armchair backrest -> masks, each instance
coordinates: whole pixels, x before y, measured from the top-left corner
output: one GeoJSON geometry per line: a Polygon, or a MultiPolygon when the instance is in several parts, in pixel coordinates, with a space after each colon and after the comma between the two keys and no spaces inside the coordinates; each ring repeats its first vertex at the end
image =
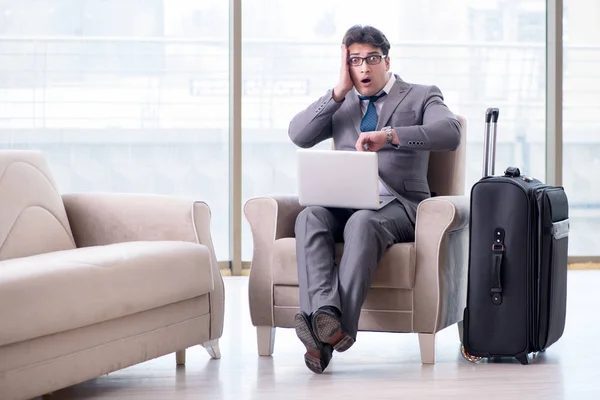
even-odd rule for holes
{"type": "Polygon", "coordinates": [[[41,152],[29,150],[0,150],[0,260],[10,259],[75,248],[75,244],[61,195],[53,178],[46,160],[41,152]]]}
{"type": "Polygon", "coordinates": [[[431,192],[438,196],[453,195],[464,195],[465,185],[465,166],[466,156],[467,122],[465,118],[459,115],[456,115],[461,125],[461,142],[459,146],[455,151],[447,152],[430,152],[428,172],[428,180],[431,192]]]}

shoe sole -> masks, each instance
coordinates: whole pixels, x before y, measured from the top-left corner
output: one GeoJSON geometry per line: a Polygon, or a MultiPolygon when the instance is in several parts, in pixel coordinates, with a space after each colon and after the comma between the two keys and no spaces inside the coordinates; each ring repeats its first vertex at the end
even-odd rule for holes
{"type": "Polygon", "coordinates": [[[315,326],[316,324],[315,334],[318,340],[331,344],[336,351],[343,352],[349,349],[354,343],[353,339],[343,331],[339,320],[325,313],[318,313],[315,317],[315,326]]]}
{"type": "Polygon", "coordinates": [[[295,317],[295,328],[296,334],[307,350],[304,356],[306,366],[314,373],[321,374],[323,371],[320,358],[321,354],[321,346],[317,343],[318,339],[314,335],[310,327],[309,322],[302,314],[297,314],[295,317]]]}

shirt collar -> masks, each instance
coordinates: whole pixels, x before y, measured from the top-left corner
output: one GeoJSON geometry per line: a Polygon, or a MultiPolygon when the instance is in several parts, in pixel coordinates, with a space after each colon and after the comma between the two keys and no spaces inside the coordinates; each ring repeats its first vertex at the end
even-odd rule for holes
{"type": "Polygon", "coordinates": [[[387,94],[389,94],[393,85],[395,82],[395,77],[393,73],[392,72],[388,72],[389,76],[388,82],[382,90],[382,92],[384,92],[387,94]]]}

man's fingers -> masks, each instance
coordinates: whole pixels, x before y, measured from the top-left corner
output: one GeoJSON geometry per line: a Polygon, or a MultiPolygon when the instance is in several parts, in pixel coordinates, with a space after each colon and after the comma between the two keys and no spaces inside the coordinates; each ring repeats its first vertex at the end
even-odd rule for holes
{"type": "Polygon", "coordinates": [[[369,139],[367,134],[366,136],[363,132],[356,143],[356,147],[357,151],[369,151],[368,144],[369,146],[369,139]]]}
{"type": "Polygon", "coordinates": [[[364,137],[361,135],[357,141],[355,147],[357,151],[365,151],[364,146],[363,148],[364,141],[364,137]]]}

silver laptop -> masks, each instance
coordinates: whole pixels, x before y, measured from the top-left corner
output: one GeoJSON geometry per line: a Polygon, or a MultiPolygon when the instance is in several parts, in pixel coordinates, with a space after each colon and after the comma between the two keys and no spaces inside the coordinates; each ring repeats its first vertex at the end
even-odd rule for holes
{"type": "Polygon", "coordinates": [[[305,206],[315,205],[336,208],[365,209],[377,210],[383,207],[395,199],[395,196],[383,196],[379,194],[378,157],[377,152],[364,152],[333,150],[297,149],[297,161],[298,193],[300,205],[305,206]]]}

